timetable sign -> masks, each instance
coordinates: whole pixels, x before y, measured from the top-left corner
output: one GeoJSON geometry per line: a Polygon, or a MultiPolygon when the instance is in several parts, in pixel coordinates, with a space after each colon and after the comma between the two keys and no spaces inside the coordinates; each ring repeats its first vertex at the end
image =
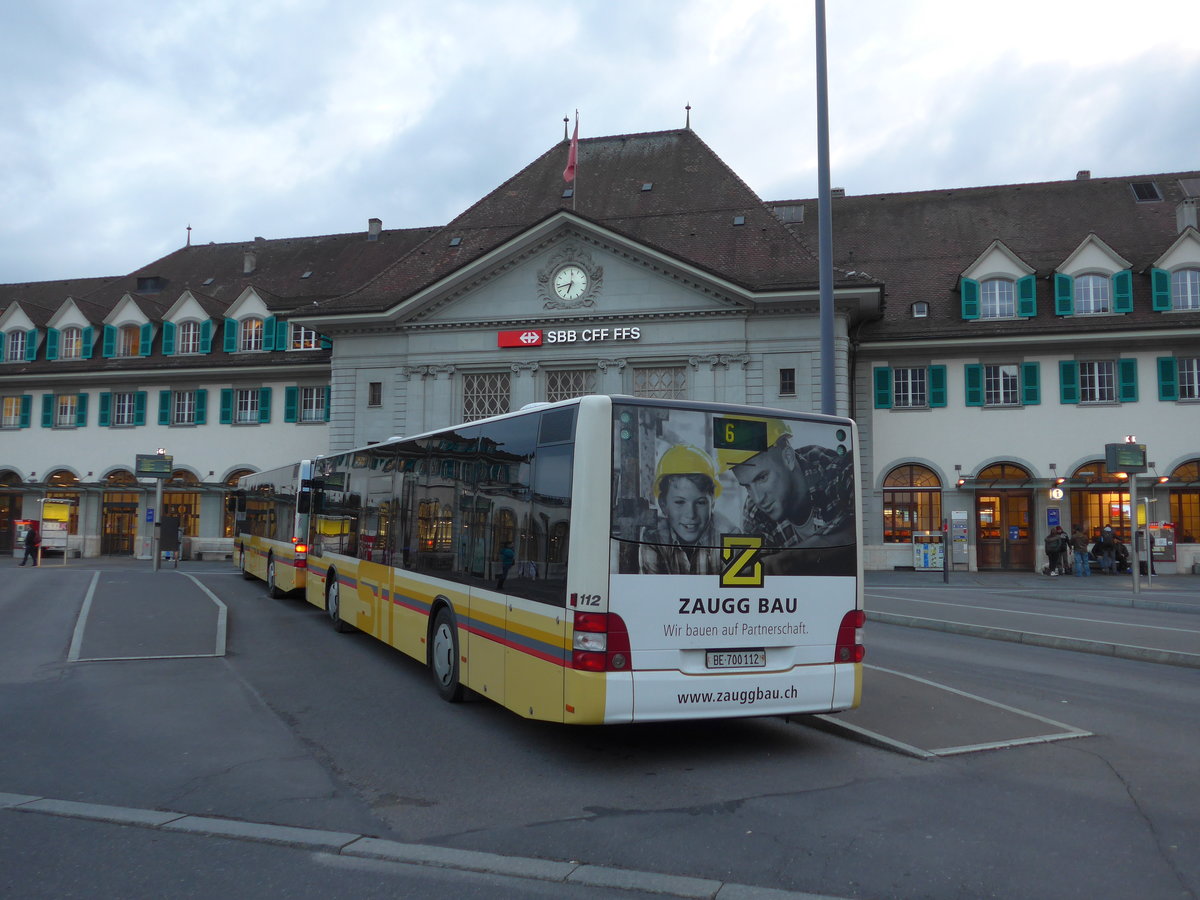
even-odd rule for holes
{"type": "Polygon", "coordinates": [[[141,478],[168,478],[173,470],[173,456],[153,454],[136,454],[135,476],[141,478]]]}

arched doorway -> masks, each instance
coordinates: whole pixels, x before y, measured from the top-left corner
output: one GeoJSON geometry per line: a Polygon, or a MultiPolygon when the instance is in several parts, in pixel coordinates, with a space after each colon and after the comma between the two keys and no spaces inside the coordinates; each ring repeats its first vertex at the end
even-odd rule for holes
{"type": "Polygon", "coordinates": [[[179,469],[172,472],[163,487],[163,510],[162,514],[164,518],[174,518],[178,520],[178,532],[180,536],[196,537],[199,533],[200,503],[200,481],[191,471],[179,469]]]}
{"type": "Polygon", "coordinates": [[[1130,540],[1129,495],[1126,476],[1108,473],[1104,459],[1098,459],[1078,467],[1070,479],[1072,523],[1084,526],[1091,541],[1095,541],[1104,525],[1111,524],[1119,541],[1129,544],[1130,540]]]}
{"type": "Polygon", "coordinates": [[[22,517],[21,477],[13,470],[0,470],[0,554],[10,554],[14,552],[14,521],[22,517]]]}
{"type": "Polygon", "coordinates": [[[908,544],[912,542],[914,531],[940,531],[942,526],[941,481],[932,470],[922,465],[906,464],[895,467],[884,479],[882,497],[884,542],[908,544]]]}
{"type": "Polygon", "coordinates": [[[139,499],[142,491],[131,470],[116,470],[109,473],[102,481],[105,487],[102,497],[101,517],[102,521],[100,551],[102,555],[132,556],[134,551],[134,540],[137,532],[139,499]]]}
{"type": "Polygon", "coordinates": [[[1036,550],[1033,539],[1032,526],[1033,496],[1030,473],[1024,467],[1011,463],[997,463],[984,468],[975,477],[976,499],[977,568],[981,570],[999,570],[1032,571],[1036,568],[1036,550]]]}
{"type": "Polygon", "coordinates": [[[224,511],[222,529],[222,537],[231,538],[236,536],[236,507],[230,502],[234,495],[239,479],[246,475],[253,474],[252,469],[237,469],[229,474],[223,483],[226,490],[223,505],[224,511]]]}
{"type": "Polygon", "coordinates": [[[1178,466],[1171,474],[1168,480],[1170,520],[1176,524],[1176,540],[1181,543],[1197,543],[1200,539],[1200,460],[1193,460],[1178,466]]]}

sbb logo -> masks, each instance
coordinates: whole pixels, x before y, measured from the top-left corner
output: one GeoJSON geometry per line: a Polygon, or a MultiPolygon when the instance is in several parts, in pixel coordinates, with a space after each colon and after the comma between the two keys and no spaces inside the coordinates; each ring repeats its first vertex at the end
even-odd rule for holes
{"type": "Polygon", "coordinates": [[[502,348],[511,347],[524,347],[541,346],[543,342],[543,331],[535,329],[526,329],[518,331],[502,331],[498,333],[498,346],[502,348]]]}

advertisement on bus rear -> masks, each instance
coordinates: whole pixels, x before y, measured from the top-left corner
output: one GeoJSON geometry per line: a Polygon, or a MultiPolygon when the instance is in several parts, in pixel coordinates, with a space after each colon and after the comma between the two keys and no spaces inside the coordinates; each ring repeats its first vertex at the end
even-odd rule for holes
{"type": "MultiPolygon", "coordinates": [[[[831,642],[842,614],[855,607],[858,564],[853,437],[848,423],[690,409],[619,404],[614,406],[611,588],[629,622],[630,634],[658,635],[666,646],[716,648],[776,646],[831,642]]],[[[755,665],[753,657],[732,658],[731,664],[755,665]]]]}

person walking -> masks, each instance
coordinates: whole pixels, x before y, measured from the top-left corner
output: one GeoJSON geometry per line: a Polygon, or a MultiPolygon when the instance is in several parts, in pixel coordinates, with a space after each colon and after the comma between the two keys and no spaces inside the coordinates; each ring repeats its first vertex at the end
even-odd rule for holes
{"type": "Polygon", "coordinates": [[[1100,533],[1098,542],[1100,546],[1100,564],[1102,573],[1108,575],[1116,575],[1116,561],[1115,534],[1111,524],[1106,523],[1100,533]]]}
{"type": "Polygon", "coordinates": [[[26,532],[24,540],[25,553],[20,566],[23,566],[32,559],[32,565],[36,567],[39,565],[37,548],[41,545],[40,535],[35,523],[31,523],[30,527],[26,532]]]}
{"type": "Polygon", "coordinates": [[[1057,576],[1065,572],[1064,559],[1068,541],[1067,537],[1061,526],[1055,525],[1045,537],[1044,545],[1048,560],[1048,575],[1057,576]]]}
{"type": "Polygon", "coordinates": [[[1074,554],[1074,577],[1090,577],[1089,542],[1088,537],[1082,525],[1076,524],[1073,528],[1070,541],[1074,554]]]}

